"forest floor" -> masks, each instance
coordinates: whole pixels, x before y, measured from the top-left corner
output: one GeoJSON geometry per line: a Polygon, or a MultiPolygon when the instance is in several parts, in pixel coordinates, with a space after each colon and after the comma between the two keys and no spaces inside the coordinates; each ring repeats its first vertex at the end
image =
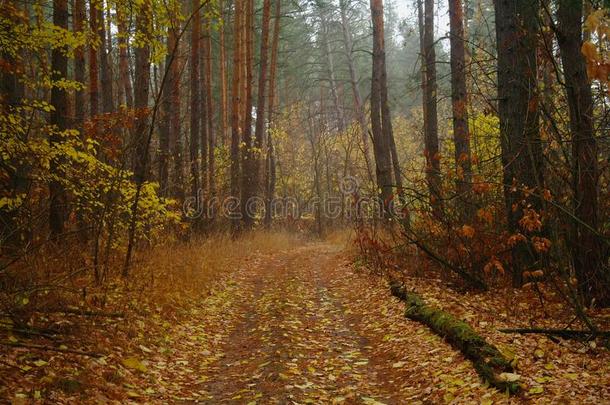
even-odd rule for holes
{"type": "MultiPolygon", "coordinates": [[[[495,333],[504,318],[465,304],[473,298],[452,293],[452,297],[436,295],[460,308],[459,313],[506,353],[512,353],[522,379],[523,393],[513,398],[486,386],[479,378],[469,361],[425,327],[404,317],[404,305],[391,296],[384,280],[356,267],[340,247],[327,243],[308,243],[292,249],[249,254],[210,289],[205,298],[194,303],[170,322],[166,315],[155,314],[129,320],[129,326],[113,319],[102,332],[92,331],[98,346],[111,352],[100,358],[15,348],[2,353],[0,396],[15,403],[123,403],[129,401],[144,403],[326,404],[497,403],[601,403],[610,399],[610,357],[605,349],[571,343],[559,344],[540,336],[516,337],[495,333]]],[[[435,301],[435,288],[431,285],[429,299],[435,301]]]]}

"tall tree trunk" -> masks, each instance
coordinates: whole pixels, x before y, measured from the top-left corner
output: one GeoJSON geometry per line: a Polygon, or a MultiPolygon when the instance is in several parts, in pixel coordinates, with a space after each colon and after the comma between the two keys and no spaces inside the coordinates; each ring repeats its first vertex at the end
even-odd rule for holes
{"type": "Polygon", "coordinates": [[[127,27],[126,17],[121,5],[117,4],[116,10],[117,16],[117,29],[118,33],[117,37],[118,41],[119,59],[119,94],[123,94],[123,97],[119,96],[119,100],[129,108],[133,108],[133,91],[129,69],[128,39],[129,35],[127,27]]]}
{"type": "Polygon", "coordinates": [[[339,0],[341,20],[342,30],[344,45],[350,78],[350,83],[354,99],[354,107],[361,133],[363,150],[367,172],[371,181],[374,181],[372,172],[369,142],[369,135],[367,121],[365,113],[364,106],[358,85],[358,81],[357,77],[355,64],[353,58],[353,40],[347,16],[347,9],[346,0],[339,0]]]}
{"type": "Polygon", "coordinates": [[[215,194],[215,155],[216,137],[214,123],[214,103],[212,89],[212,48],[211,25],[208,21],[206,25],[206,45],[204,49],[205,70],[204,83],[206,90],[206,115],[208,119],[207,121],[208,145],[207,151],[208,153],[208,190],[210,195],[215,194]]]}
{"type": "MultiPolygon", "coordinates": [[[[95,43],[92,43],[89,48],[89,115],[92,120],[99,114],[99,71],[98,54],[95,43]]],[[[89,16],[90,28],[92,35],[97,36],[99,35],[98,22],[98,14],[97,9],[99,0],[89,0],[89,16]]],[[[94,120],[93,122],[93,132],[94,138],[97,134],[97,126],[94,120]]]]}
{"type": "MultiPolygon", "coordinates": [[[[64,231],[64,223],[66,219],[67,205],[67,200],[66,191],[58,180],[52,179],[49,186],[50,198],[49,221],[51,236],[56,237],[64,231]]],[[[55,109],[51,112],[49,123],[54,126],[54,131],[62,131],[68,128],[68,99],[66,90],[56,85],[52,87],[51,94],[51,103],[55,109]]],[[[52,60],[51,64],[52,78],[55,81],[66,79],[68,72],[68,59],[62,48],[56,46],[52,51],[52,60]]],[[[57,27],[68,30],[68,7],[67,0],[53,0],[53,24],[57,27]]],[[[61,142],[62,137],[60,134],[53,132],[49,138],[49,142],[51,149],[61,142]]],[[[58,168],[60,163],[55,160],[51,160],[50,171],[52,176],[60,177],[61,174],[58,168]]]]}
{"type": "MultiPolygon", "coordinates": [[[[75,90],[74,95],[74,110],[75,108],[74,124],[75,128],[79,130],[81,139],[85,139],[85,132],[86,98],[86,92],[84,88],[75,90]]],[[[81,83],[84,87],[86,84],[86,68],[85,47],[82,46],[75,49],[74,58],[74,77],[75,81],[81,83]]],[[[85,23],[86,19],[85,6],[85,0],[75,0],[73,4],[73,32],[76,34],[81,34],[85,32],[85,23]]],[[[77,217],[80,234],[83,241],[86,241],[88,237],[88,226],[82,213],[77,212],[77,217]]]]}
{"type": "MultiPolygon", "coordinates": [[[[168,111],[170,123],[170,146],[173,145],[172,152],[172,156],[174,163],[173,171],[172,190],[171,194],[181,200],[184,200],[184,146],[183,137],[181,131],[181,124],[182,120],[181,113],[181,77],[185,64],[182,44],[178,43],[176,50],[176,56],[170,68],[169,74],[170,102],[168,111]]],[[[173,42],[177,41],[177,33],[178,27],[176,26],[170,33],[173,42]]]]}
{"type": "MultiPolygon", "coordinates": [[[[241,56],[241,39],[242,3],[247,0],[235,0],[234,7],[234,19],[233,40],[234,44],[233,49],[232,84],[231,107],[231,144],[230,151],[231,165],[230,169],[231,177],[231,197],[239,201],[240,191],[240,162],[239,155],[240,133],[240,112],[241,76],[240,67],[242,63],[241,56]]],[[[239,206],[233,206],[230,214],[232,222],[232,231],[234,235],[238,232],[240,223],[238,215],[240,212],[239,206]]]]}
{"type": "Polygon", "coordinates": [[[467,198],[471,191],[472,174],[471,165],[470,132],[469,134],[467,87],[466,83],[464,21],[462,0],[449,0],[450,28],[451,68],[451,83],[452,91],[451,96],[452,102],[454,142],[455,146],[455,160],[457,176],[456,189],[459,200],[459,211],[461,222],[468,223],[472,220],[472,209],[467,198]]]}
{"type": "Polygon", "coordinates": [[[392,161],[389,140],[385,135],[383,130],[382,107],[383,102],[382,97],[382,91],[384,75],[383,73],[384,67],[385,52],[384,48],[383,5],[382,0],[371,0],[370,5],[373,27],[372,81],[371,86],[371,121],[376,168],[377,185],[381,192],[381,197],[385,211],[392,198],[392,189],[393,185],[392,176],[392,161]]]}
{"type": "Polygon", "coordinates": [[[113,83],[112,72],[112,65],[108,49],[111,41],[111,33],[106,31],[106,26],[104,10],[104,4],[103,0],[100,0],[100,7],[98,10],[98,21],[100,44],[99,54],[100,54],[101,83],[102,93],[102,107],[104,113],[110,113],[114,111],[113,83]]]}
{"type": "Polygon", "coordinates": [[[200,132],[199,123],[200,125],[200,83],[199,79],[200,67],[200,58],[199,54],[201,30],[201,18],[197,0],[192,0],[192,10],[194,13],[192,21],[191,36],[190,65],[190,149],[190,172],[191,178],[190,182],[192,197],[197,198],[200,188],[199,148],[200,132]]]}
{"type": "Polygon", "coordinates": [[[337,90],[337,85],[336,81],[334,56],[332,52],[329,36],[329,30],[325,7],[323,5],[319,10],[321,22],[321,37],[323,49],[327,64],[327,70],[329,86],[331,93],[335,115],[334,119],[335,125],[338,131],[343,131],[346,126],[345,119],[337,90]]]}
{"type": "Polygon", "coordinates": [[[255,135],[256,160],[253,164],[254,173],[253,178],[256,185],[260,185],[260,164],[259,153],[262,149],[266,115],[265,105],[268,63],[268,54],[271,5],[271,0],[263,0],[263,11],[261,25],[260,61],[258,81],[256,114],[255,135]]]}
{"type": "Polygon", "coordinates": [[[383,57],[381,61],[381,77],[380,96],[381,106],[382,128],[383,135],[388,145],[390,152],[394,177],[394,185],[396,186],[397,192],[393,199],[394,209],[396,203],[395,196],[399,197],[398,203],[402,205],[403,193],[402,175],[392,127],[392,120],[389,107],[387,85],[387,72],[385,56],[385,35],[383,25],[381,29],[382,35],[383,57]]]}
{"type": "Polygon", "coordinates": [[[245,0],[246,5],[244,15],[245,23],[244,27],[245,43],[245,74],[246,76],[244,89],[245,93],[245,108],[243,134],[242,173],[241,207],[244,226],[246,230],[251,229],[254,221],[254,212],[250,212],[255,208],[249,204],[255,194],[256,187],[254,175],[254,167],[256,160],[255,153],[252,142],[252,111],[253,99],[252,94],[253,72],[253,34],[254,26],[253,22],[254,12],[254,5],[253,0],[245,0]]]}
{"type": "Polygon", "coordinates": [[[167,71],[167,85],[163,87],[162,106],[163,115],[159,123],[159,135],[158,176],[161,195],[169,195],[168,185],[169,179],[169,163],[170,149],[171,125],[173,110],[173,95],[174,87],[173,83],[176,79],[176,66],[178,61],[172,62],[172,53],[176,46],[176,39],[174,26],[175,22],[171,22],[167,29],[167,42],[166,46],[167,52],[165,62],[169,67],[167,71]]]}
{"type": "Polygon", "coordinates": [[[598,162],[598,151],[593,122],[593,101],[591,87],[587,77],[586,66],[581,50],[583,41],[582,26],[583,0],[559,0],[557,15],[558,24],[557,37],[560,48],[569,108],[572,137],[573,181],[573,195],[574,213],[580,222],[574,221],[574,240],[572,240],[572,254],[575,272],[579,283],[579,291],[586,304],[590,305],[594,299],[597,306],[610,307],[610,276],[604,267],[598,231],[598,193],[597,188],[599,175],[598,162]]]}
{"type": "MultiPolygon", "coordinates": [[[[85,117],[85,108],[86,102],[84,89],[75,90],[74,104],[75,110],[75,123],[80,132],[82,137],[83,125],[85,117]]],[[[86,79],[86,71],[84,47],[79,47],[75,50],[74,65],[74,80],[84,85],[85,85],[86,79]]],[[[85,5],[84,0],[74,0],[73,13],[73,30],[75,34],[79,34],[83,33],[85,29],[84,25],[85,17],[85,5]]]]}
{"type": "Polygon", "coordinates": [[[425,132],[424,138],[426,165],[426,177],[430,194],[430,200],[434,216],[441,219],[442,213],[440,163],[439,141],[438,136],[437,105],[436,59],[434,33],[434,0],[425,0],[424,13],[423,44],[425,73],[424,100],[425,106],[424,110],[425,132]]]}
{"type": "MultiPolygon", "coordinates": [[[[23,63],[19,55],[15,55],[8,49],[0,49],[0,56],[6,65],[13,69],[0,68],[0,113],[3,117],[7,117],[11,114],[18,114],[18,110],[25,95],[25,87],[21,78],[23,63]]],[[[29,243],[31,239],[31,232],[27,226],[20,225],[18,221],[18,211],[0,209],[0,255],[4,257],[2,265],[11,257],[15,257],[20,254],[19,250],[25,244],[29,243]]],[[[6,176],[3,180],[3,195],[13,198],[26,193],[29,187],[29,183],[27,174],[28,170],[26,163],[10,159],[10,163],[4,160],[2,172],[6,176]]],[[[20,9],[25,8],[21,3],[14,0],[3,4],[2,17],[7,18],[10,23],[18,24],[20,19],[20,9]]],[[[24,142],[26,134],[21,134],[16,131],[15,136],[20,142],[24,142]]]]}
{"type": "Polygon", "coordinates": [[[135,241],[138,204],[142,186],[146,180],[149,157],[149,119],[147,111],[148,107],[150,86],[150,44],[152,37],[152,10],[150,0],[145,0],[137,11],[136,22],[136,31],[142,35],[143,39],[135,49],[135,80],[134,107],[138,112],[135,122],[133,135],[135,147],[135,154],[134,177],[136,185],[136,191],[131,210],[132,219],[130,225],[126,258],[123,270],[123,276],[128,277],[130,259],[135,241]]]}
{"type": "MultiPolygon", "coordinates": [[[[227,63],[226,59],[225,38],[225,30],[226,24],[223,23],[219,32],[219,40],[220,44],[219,47],[220,59],[219,63],[220,65],[219,72],[221,83],[220,123],[220,141],[223,146],[226,142],[227,132],[229,126],[228,117],[228,113],[227,78],[226,67],[227,63]]],[[[220,0],[219,4],[219,8],[223,22],[225,22],[227,17],[225,15],[224,2],[220,0]]]]}
{"type": "Polygon", "coordinates": [[[281,0],[275,0],[275,6],[274,27],[272,43],[269,82],[268,105],[268,117],[267,146],[266,173],[265,177],[266,181],[266,202],[264,223],[266,228],[270,228],[273,218],[273,207],[272,205],[274,197],[276,176],[274,148],[272,131],[275,97],[275,93],[277,61],[279,46],[279,42],[281,11],[281,0]]]}
{"type": "MultiPolygon", "coordinates": [[[[525,206],[521,203],[524,199],[523,188],[541,190],[543,184],[542,167],[543,161],[538,118],[539,114],[537,88],[537,41],[539,0],[495,0],[498,59],[498,106],[504,174],[504,187],[509,230],[513,234],[524,231],[519,227],[519,221],[523,215],[523,208],[528,205],[538,211],[541,207],[540,199],[533,195],[525,196],[525,206]]],[[[522,284],[523,272],[534,267],[538,259],[533,247],[526,242],[519,242],[513,249],[513,285],[517,287],[522,284]]]]}
{"type": "Polygon", "coordinates": [[[200,104],[200,131],[201,135],[200,142],[201,176],[201,187],[207,194],[208,186],[208,154],[209,130],[208,123],[210,118],[208,116],[208,106],[210,102],[207,97],[208,91],[208,85],[206,75],[206,61],[207,35],[206,31],[207,21],[203,21],[200,43],[200,74],[199,78],[200,104]]]}

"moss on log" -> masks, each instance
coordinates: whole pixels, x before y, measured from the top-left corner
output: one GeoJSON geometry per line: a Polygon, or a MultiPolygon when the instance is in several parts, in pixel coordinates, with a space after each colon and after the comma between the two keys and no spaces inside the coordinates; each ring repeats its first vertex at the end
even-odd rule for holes
{"type": "Polygon", "coordinates": [[[519,391],[519,384],[514,381],[507,381],[501,373],[514,373],[513,368],[509,360],[494,346],[488,343],[484,338],[477,334],[471,326],[448,313],[437,308],[426,305],[422,298],[415,293],[407,292],[403,286],[397,283],[391,283],[392,294],[406,303],[407,307],[405,314],[408,318],[427,325],[430,329],[443,338],[455,348],[463,353],[473,364],[475,369],[482,379],[497,389],[513,394],[519,391]]]}

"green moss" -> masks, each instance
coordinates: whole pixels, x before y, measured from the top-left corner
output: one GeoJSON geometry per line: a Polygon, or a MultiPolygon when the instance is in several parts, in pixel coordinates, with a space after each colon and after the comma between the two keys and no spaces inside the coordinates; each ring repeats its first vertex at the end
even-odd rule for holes
{"type": "Polygon", "coordinates": [[[502,372],[514,372],[511,364],[496,347],[491,345],[482,337],[467,323],[454,317],[449,313],[434,307],[426,305],[422,298],[416,294],[405,291],[404,287],[392,283],[391,288],[393,294],[407,303],[407,307],[405,313],[406,317],[425,324],[442,337],[455,348],[461,351],[468,359],[472,361],[475,369],[482,379],[497,389],[513,394],[519,390],[519,385],[514,382],[507,382],[498,378],[502,372]]]}

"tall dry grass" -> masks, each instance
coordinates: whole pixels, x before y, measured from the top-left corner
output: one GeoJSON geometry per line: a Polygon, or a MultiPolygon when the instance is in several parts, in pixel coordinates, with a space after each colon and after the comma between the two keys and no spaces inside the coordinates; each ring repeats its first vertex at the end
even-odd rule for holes
{"type": "Polygon", "coordinates": [[[303,237],[297,234],[281,231],[265,231],[261,230],[247,233],[234,240],[227,232],[194,239],[190,241],[158,246],[145,253],[132,273],[129,291],[145,291],[148,299],[160,303],[184,301],[194,299],[206,295],[215,284],[243,266],[246,259],[258,254],[265,254],[290,249],[304,243],[303,237]]]}
{"type": "Polygon", "coordinates": [[[215,285],[243,265],[248,257],[257,254],[266,254],[291,248],[305,242],[298,234],[279,231],[253,231],[233,240],[228,234],[222,233],[194,238],[187,242],[170,241],[138,251],[128,279],[121,278],[122,255],[118,254],[111,259],[106,279],[100,284],[95,282],[91,262],[82,246],[69,244],[48,250],[40,250],[22,260],[19,266],[14,266],[9,273],[0,274],[0,315],[10,317],[16,324],[25,324],[50,312],[61,312],[65,309],[84,311],[118,312],[128,314],[135,311],[143,315],[150,310],[167,306],[186,308],[195,300],[208,294],[215,285]]]}

